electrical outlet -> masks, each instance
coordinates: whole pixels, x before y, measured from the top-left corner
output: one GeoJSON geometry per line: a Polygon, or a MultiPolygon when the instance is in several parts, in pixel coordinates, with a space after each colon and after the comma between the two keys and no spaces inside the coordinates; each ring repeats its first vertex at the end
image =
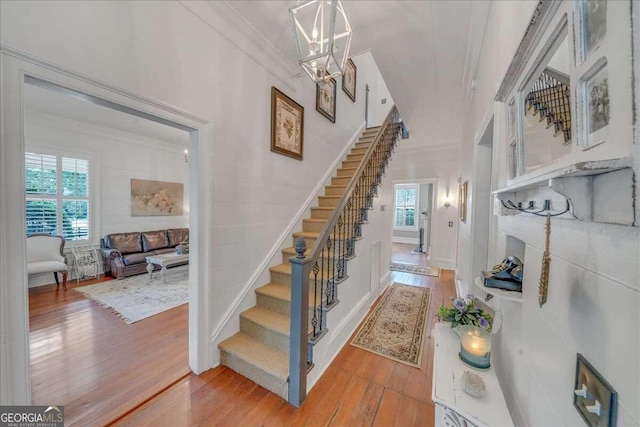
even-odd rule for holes
{"type": "Polygon", "coordinates": [[[449,227],[453,227],[453,221],[449,221],[448,224],[449,227]]]}
{"type": "Polygon", "coordinates": [[[529,209],[534,209],[535,207],[535,201],[529,201],[528,208],[529,209]]]}
{"type": "Polygon", "coordinates": [[[381,99],[381,104],[386,104],[387,101],[386,98],[382,98],[384,99],[381,99]]]}
{"type": "Polygon", "coordinates": [[[544,200],[544,210],[548,210],[547,211],[551,209],[550,200],[544,200]]]}
{"type": "Polygon", "coordinates": [[[518,202],[517,205],[518,208],[521,209],[522,209],[522,202],[518,202]]]}

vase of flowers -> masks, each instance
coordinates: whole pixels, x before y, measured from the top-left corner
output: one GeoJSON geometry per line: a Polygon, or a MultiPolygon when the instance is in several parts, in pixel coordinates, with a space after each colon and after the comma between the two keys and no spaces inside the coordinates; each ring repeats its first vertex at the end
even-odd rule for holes
{"type": "Polygon", "coordinates": [[[452,327],[458,334],[457,327],[461,325],[470,325],[479,327],[490,332],[493,320],[491,315],[476,305],[474,295],[468,295],[467,298],[452,298],[452,306],[441,306],[437,312],[437,318],[441,321],[450,322],[452,327]]]}

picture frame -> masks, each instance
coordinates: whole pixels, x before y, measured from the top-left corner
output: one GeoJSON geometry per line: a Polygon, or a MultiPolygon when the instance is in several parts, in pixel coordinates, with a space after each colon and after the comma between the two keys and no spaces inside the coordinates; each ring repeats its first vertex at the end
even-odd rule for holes
{"type": "Polygon", "coordinates": [[[464,223],[466,223],[467,215],[467,197],[468,181],[464,181],[459,188],[459,210],[460,220],[464,223]]]}
{"type": "Polygon", "coordinates": [[[326,80],[324,84],[316,84],[316,110],[334,124],[336,120],[336,80],[332,78],[327,80],[326,80]]]}
{"type": "Polygon", "coordinates": [[[271,151],[291,157],[299,160],[303,160],[304,126],[304,107],[293,100],[275,87],[271,87],[271,151]]]}
{"type": "Polygon", "coordinates": [[[579,62],[585,62],[590,54],[598,48],[606,37],[607,27],[607,0],[579,0],[576,4],[576,16],[579,21],[576,26],[578,32],[576,40],[578,57],[579,62]]]}
{"type": "Polygon", "coordinates": [[[600,144],[606,141],[611,114],[610,110],[609,85],[608,73],[606,65],[606,60],[601,60],[589,71],[588,71],[580,81],[578,97],[579,99],[579,111],[581,111],[581,128],[583,136],[581,140],[582,149],[587,149],[600,144]]]}
{"type": "Polygon", "coordinates": [[[346,62],[344,73],[342,77],[342,89],[353,102],[357,101],[356,100],[356,94],[357,72],[357,68],[355,64],[351,58],[346,62]]]}
{"type": "Polygon", "coordinates": [[[179,183],[138,179],[131,178],[131,217],[159,216],[183,216],[184,184],[179,183]]]}

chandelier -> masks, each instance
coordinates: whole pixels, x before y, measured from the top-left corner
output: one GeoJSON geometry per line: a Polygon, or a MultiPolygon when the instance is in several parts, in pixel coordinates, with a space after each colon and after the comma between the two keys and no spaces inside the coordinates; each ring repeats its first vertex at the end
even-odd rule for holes
{"type": "Polygon", "coordinates": [[[290,13],[296,45],[299,64],[314,82],[322,84],[328,79],[342,75],[348,56],[352,34],[350,24],[340,0],[322,1],[324,0],[298,0],[295,6],[290,8],[290,13]]]}

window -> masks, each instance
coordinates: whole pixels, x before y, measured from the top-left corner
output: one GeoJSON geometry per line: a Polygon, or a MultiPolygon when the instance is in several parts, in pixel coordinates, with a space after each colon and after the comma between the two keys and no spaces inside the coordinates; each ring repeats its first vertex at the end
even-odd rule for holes
{"type": "Polygon", "coordinates": [[[414,229],[418,228],[417,213],[418,185],[414,184],[403,184],[395,186],[395,213],[394,228],[407,228],[414,229]]]}
{"type": "Polygon", "coordinates": [[[62,235],[66,240],[75,241],[89,241],[90,231],[89,168],[89,161],[85,159],[79,159],[61,156],[34,153],[26,152],[25,157],[26,220],[26,231],[27,235],[35,233],[46,233],[62,235]]]}

